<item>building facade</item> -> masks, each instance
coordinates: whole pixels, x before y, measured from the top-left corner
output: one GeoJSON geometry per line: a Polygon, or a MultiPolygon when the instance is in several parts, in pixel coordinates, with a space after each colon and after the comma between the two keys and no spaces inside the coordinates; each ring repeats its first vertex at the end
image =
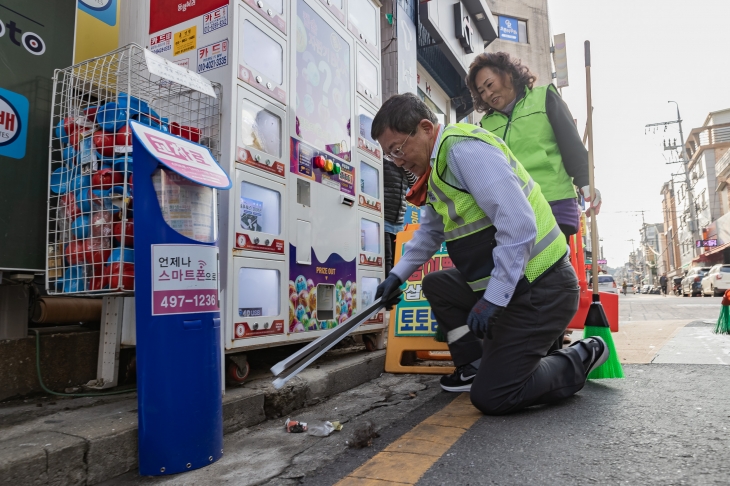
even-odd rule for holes
{"type": "Polygon", "coordinates": [[[382,87],[384,100],[395,94],[409,92],[416,94],[435,112],[441,123],[451,123],[461,121],[472,121],[473,105],[465,81],[469,66],[476,55],[497,37],[497,26],[487,4],[480,0],[464,0],[460,2],[437,0],[422,2],[415,0],[383,0],[381,21],[382,55],[382,87]]]}
{"type": "Polygon", "coordinates": [[[669,277],[677,276],[682,274],[681,255],[679,249],[679,244],[677,218],[677,210],[675,200],[675,187],[673,181],[669,181],[663,184],[661,192],[662,198],[663,230],[661,237],[663,241],[664,250],[661,253],[661,257],[662,273],[666,272],[669,277]]]}
{"type": "Polygon", "coordinates": [[[384,100],[395,94],[409,92],[416,94],[434,111],[441,122],[478,122],[482,114],[473,112],[473,104],[465,80],[470,64],[478,53],[504,51],[523,61],[538,77],[537,86],[551,83],[552,69],[551,46],[547,0],[428,0],[382,0],[381,32],[382,44],[382,91],[384,100]]]}
{"type": "MultiPolygon", "coordinates": [[[[693,186],[695,208],[697,212],[701,247],[697,249],[697,242],[680,240],[683,264],[689,259],[693,265],[708,265],[730,262],[730,189],[727,182],[730,177],[730,109],[726,109],[709,113],[702,127],[696,128],[691,131],[685,144],[685,148],[690,159],[689,166],[690,181],[693,186]]],[[[684,201],[685,206],[690,202],[684,201]]]]}
{"type": "Polygon", "coordinates": [[[547,0],[486,0],[494,16],[499,29],[499,37],[486,48],[486,52],[495,52],[504,51],[517,58],[537,76],[536,85],[541,86],[551,83],[553,70],[551,59],[551,34],[550,30],[547,0]]]}
{"type": "Polygon", "coordinates": [[[664,225],[661,223],[645,224],[641,230],[641,242],[643,250],[643,259],[641,263],[642,284],[654,285],[658,285],[658,279],[661,274],[659,271],[659,262],[661,254],[661,236],[664,232],[664,225]]]}

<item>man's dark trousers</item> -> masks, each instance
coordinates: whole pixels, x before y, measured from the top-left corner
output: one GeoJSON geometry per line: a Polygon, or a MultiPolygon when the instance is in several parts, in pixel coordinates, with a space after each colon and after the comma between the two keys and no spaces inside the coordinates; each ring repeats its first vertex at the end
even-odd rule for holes
{"type": "Polygon", "coordinates": [[[546,356],[551,346],[564,332],[578,308],[579,296],[578,280],[568,259],[564,258],[540,278],[524,293],[515,295],[491,329],[491,339],[479,340],[465,325],[472,306],[483,296],[484,291],[472,291],[459,271],[455,268],[432,273],[423,278],[423,291],[439,324],[447,335],[451,354],[456,365],[461,366],[481,358],[481,363],[471,389],[471,402],[485,414],[493,415],[510,413],[532,405],[547,403],[571,396],[584,387],[586,378],[585,368],[576,348],[559,349],[546,356]]]}

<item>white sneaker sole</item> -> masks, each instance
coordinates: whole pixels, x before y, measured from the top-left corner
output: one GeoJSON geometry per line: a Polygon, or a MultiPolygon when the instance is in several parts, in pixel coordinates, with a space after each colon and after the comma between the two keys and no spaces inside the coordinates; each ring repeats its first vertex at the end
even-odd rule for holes
{"type": "Polygon", "coordinates": [[[607,345],[603,339],[596,336],[591,339],[595,339],[601,342],[603,346],[602,352],[595,360],[591,365],[586,373],[586,377],[595,369],[606,362],[609,356],[609,349],[607,345]]]}
{"type": "Polygon", "coordinates": [[[466,392],[470,391],[471,387],[471,384],[472,383],[458,386],[446,386],[442,384],[440,385],[442,389],[448,392],[466,392]]]}

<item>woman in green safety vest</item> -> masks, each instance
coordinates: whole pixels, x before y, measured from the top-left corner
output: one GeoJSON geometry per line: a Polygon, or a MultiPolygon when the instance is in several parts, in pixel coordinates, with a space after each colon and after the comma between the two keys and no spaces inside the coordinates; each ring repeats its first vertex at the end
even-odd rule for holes
{"type": "MultiPolygon", "coordinates": [[[[472,63],[466,81],[477,111],[485,113],[480,122],[482,127],[503,140],[521,164],[541,187],[542,193],[550,204],[555,218],[566,237],[576,233],[579,227],[580,209],[577,203],[576,185],[587,202],[591,203],[588,185],[588,160],[587,151],[581,140],[569,109],[552,84],[538,87],[534,86],[537,77],[517,59],[504,52],[478,54],[472,63]]],[[[596,189],[596,198],[591,205],[598,213],[601,201],[600,192],[596,189]]]]}

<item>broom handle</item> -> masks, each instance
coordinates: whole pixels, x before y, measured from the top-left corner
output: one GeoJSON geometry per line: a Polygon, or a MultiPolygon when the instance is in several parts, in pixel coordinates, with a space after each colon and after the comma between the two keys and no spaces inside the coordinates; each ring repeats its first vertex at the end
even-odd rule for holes
{"type": "MultiPolygon", "coordinates": [[[[591,203],[595,200],[594,165],[593,144],[592,107],[591,84],[591,76],[590,71],[591,67],[590,50],[590,41],[586,40],[584,44],[585,50],[586,83],[587,103],[587,122],[586,127],[588,142],[588,172],[591,203]]],[[[598,287],[598,277],[597,254],[600,251],[596,217],[593,210],[589,209],[591,226],[592,282],[592,290],[594,296],[598,296],[599,292],[598,287]]]]}

